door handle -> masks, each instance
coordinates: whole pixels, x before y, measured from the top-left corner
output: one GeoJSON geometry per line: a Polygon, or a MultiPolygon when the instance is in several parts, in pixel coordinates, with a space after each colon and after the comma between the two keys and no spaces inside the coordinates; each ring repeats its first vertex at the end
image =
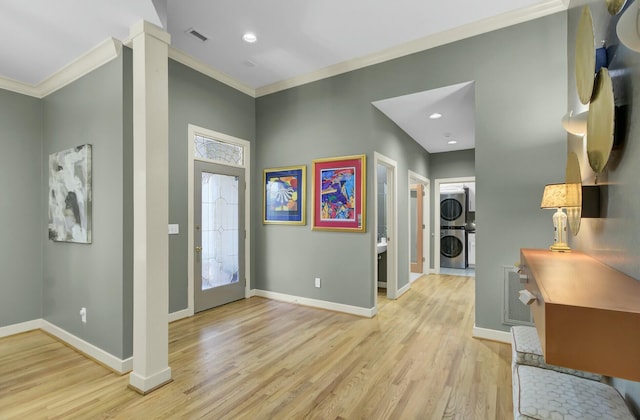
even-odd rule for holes
{"type": "Polygon", "coordinates": [[[195,249],[196,252],[200,253],[202,251],[202,247],[200,246],[196,246],[195,249]]]}

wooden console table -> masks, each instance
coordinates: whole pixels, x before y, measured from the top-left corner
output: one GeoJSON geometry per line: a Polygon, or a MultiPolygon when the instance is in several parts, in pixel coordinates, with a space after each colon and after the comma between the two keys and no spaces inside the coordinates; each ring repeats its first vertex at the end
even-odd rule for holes
{"type": "Polygon", "coordinates": [[[561,253],[535,249],[521,249],[521,271],[526,282],[525,288],[537,298],[530,305],[544,354],[547,363],[640,382],[640,282],[612,268],[581,252],[561,253]]]}

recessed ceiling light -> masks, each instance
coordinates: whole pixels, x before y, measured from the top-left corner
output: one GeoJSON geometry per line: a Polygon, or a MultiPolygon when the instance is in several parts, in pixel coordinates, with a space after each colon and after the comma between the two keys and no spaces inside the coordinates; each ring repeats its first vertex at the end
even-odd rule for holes
{"type": "Polygon", "coordinates": [[[448,140],[447,144],[452,145],[457,143],[457,141],[453,140],[449,141],[448,140]]]}
{"type": "Polygon", "coordinates": [[[257,40],[257,36],[254,34],[250,32],[248,32],[244,34],[242,38],[245,42],[250,43],[255,43],[257,40]]]}
{"type": "Polygon", "coordinates": [[[442,114],[436,112],[436,113],[431,114],[429,117],[431,119],[438,119],[442,117],[442,114]]]}

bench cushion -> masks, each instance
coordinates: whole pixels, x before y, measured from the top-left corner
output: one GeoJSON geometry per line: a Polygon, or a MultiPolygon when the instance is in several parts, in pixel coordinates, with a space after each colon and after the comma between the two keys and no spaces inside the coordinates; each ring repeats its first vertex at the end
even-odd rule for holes
{"type": "Polygon", "coordinates": [[[623,419],[634,419],[623,399],[616,389],[606,384],[551,370],[524,365],[515,365],[513,372],[513,391],[514,419],[574,419],[578,420],[623,419]]]}
{"type": "Polygon", "coordinates": [[[515,326],[511,328],[512,342],[512,360],[514,364],[519,364],[526,365],[548,369],[581,377],[592,380],[601,381],[602,376],[597,374],[553,365],[545,363],[541,345],[538,337],[536,328],[527,326],[515,326]]]}

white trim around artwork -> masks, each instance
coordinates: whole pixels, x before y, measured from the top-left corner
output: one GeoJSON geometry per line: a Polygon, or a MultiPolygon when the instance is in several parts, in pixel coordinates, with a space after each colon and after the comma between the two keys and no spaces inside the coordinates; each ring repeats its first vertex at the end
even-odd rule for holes
{"type": "Polygon", "coordinates": [[[279,293],[257,289],[253,289],[251,295],[279,301],[333,311],[371,318],[377,313],[376,308],[366,308],[332,302],[321,300],[279,293]]]}

